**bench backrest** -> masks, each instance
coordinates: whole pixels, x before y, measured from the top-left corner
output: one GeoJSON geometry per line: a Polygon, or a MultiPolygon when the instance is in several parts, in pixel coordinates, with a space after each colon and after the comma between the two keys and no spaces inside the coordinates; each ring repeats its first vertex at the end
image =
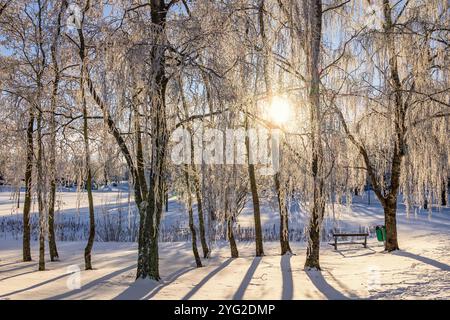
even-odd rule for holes
{"type": "Polygon", "coordinates": [[[344,236],[368,236],[368,233],[333,233],[334,238],[335,237],[344,236]]]}

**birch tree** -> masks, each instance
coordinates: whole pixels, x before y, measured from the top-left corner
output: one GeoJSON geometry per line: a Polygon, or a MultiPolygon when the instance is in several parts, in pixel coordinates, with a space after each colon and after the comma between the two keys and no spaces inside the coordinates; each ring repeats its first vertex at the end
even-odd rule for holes
{"type": "Polygon", "coordinates": [[[436,194],[440,193],[443,179],[448,169],[448,153],[442,147],[442,134],[448,130],[448,70],[446,61],[449,55],[445,53],[447,45],[444,39],[449,35],[444,26],[448,21],[448,12],[444,3],[440,1],[427,4],[408,2],[396,3],[386,0],[375,2],[379,22],[358,30],[357,45],[348,47],[347,51],[361,50],[365,55],[349,54],[341,54],[337,60],[341,60],[349,85],[341,85],[342,89],[336,89],[332,95],[337,97],[337,114],[347,137],[361,157],[362,162],[373,189],[384,210],[386,230],[386,238],[385,250],[390,251],[399,250],[397,230],[397,205],[402,186],[409,211],[411,204],[411,196],[424,199],[423,187],[434,189],[436,194]],[[415,171],[424,172],[426,165],[420,168],[413,165],[411,159],[416,163],[423,163],[424,157],[436,163],[438,169],[432,173],[439,180],[431,185],[429,180],[422,180],[415,171]],[[431,143],[441,150],[439,157],[428,158],[428,154],[420,150],[431,143]],[[362,111],[356,111],[354,105],[366,106],[362,111]],[[353,116],[349,117],[345,108],[353,110],[353,116]],[[418,188],[414,188],[414,181],[418,184],[418,188]]]}

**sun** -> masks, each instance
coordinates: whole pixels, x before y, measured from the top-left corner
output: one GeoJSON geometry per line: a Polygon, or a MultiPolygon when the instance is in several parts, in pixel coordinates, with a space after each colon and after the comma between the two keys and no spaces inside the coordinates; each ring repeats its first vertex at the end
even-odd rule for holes
{"type": "Polygon", "coordinates": [[[271,121],[272,121],[278,125],[280,125],[284,124],[290,120],[292,116],[292,111],[290,103],[289,103],[288,99],[282,97],[276,96],[274,97],[273,97],[271,102],[269,106],[268,115],[271,121]]]}

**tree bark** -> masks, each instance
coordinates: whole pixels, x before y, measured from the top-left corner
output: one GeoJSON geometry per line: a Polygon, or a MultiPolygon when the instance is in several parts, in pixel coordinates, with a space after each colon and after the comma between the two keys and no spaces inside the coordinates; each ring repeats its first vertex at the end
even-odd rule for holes
{"type": "MultiPolygon", "coordinates": [[[[89,235],[87,244],[84,251],[85,265],[85,270],[93,270],[92,264],[91,253],[93,246],[95,238],[95,216],[93,200],[92,189],[92,177],[90,165],[90,158],[88,153],[86,157],[85,156],[87,174],[86,183],[87,193],[88,197],[89,215],[89,235]]],[[[84,129],[85,143],[85,152],[88,152],[89,152],[89,145],[86,141],[87,135],[87,129],[84,129]]],[[[87,120],[85,124],[87,128],[87,120]]]]}
{"type": "Polygon", "coordinates": [[[322,4],[321,0],[311,0],[311,5],[309,9],[308,23],[309,31],[307,37],[306,49],[307,55],[307,69],[309,80],[310,80],[308,98],[310,106],[311,140],[311,146],[312,160],[311,164],[313,196],[311,207],[311,213],[308,232],[308,244],[305,268],[320,270],[319,254],[320,250],[320,231],[323,219],[324,211],[324,199],[323,188],[324,184],[323,177],[323,151],[322,144],[320,94],[320,74],[319,70],[322,26],[322,4]]]}
{"type": "Polygon", "coordinates": [[[32,192],[31,194],[32,184],[33,158],[34,156],[34,145],[33,136],[34,120],[35,120],[33,108],[34,107],[30,106],[28,123],[27,130],[27,155],[26,159],[25,182],[25,194],[24,198],[23,221],[23,261],[32,261],[30,243],[31,232],[30,227],[30,215],[32,192]]]}
{"type": "Polygon", "coordinates": [[[50,157],[49,161],[50,181],[49,204],[48,215],[49,247],[51,261],[55,261],[59,259],[58,251],[57,249],[54,225],[55,204],[56,196],[56,122],[55,115],[57,104],[58,89],[60,78],[60,72],[58,62],[58,45],[61,29],[61,19],[67,5],[67,1],[62,1],[59,13],[57,19],[57,25],[56,30],[51,48],[51,55],[54,72],[53,86],[52,90],[51,103],[50,128],[50,157]]]}
{"type": "Polygon", "coordinates": [[[189,227],[191,232],[191,236],[192,248],[197,268],[198,267],[202,267],[202,263],[198,252],[197,243],[196,231],[194,223],[192,203],[192,198],[190,182],[189,173],[189,166],[185,164],[184,169],[185,184],[186,186],[188,211],[189,219],[189,227]]]}
{"type": "Polygon", "coordinates": [[[165,195],[165,212],[168,212],[169,210],[169,193],[167,189],[167,188],[166,186],[165,195]]]}
{"type": "MultiPolygon", "coordinates": [[[[56,183],[55,172],[51,176],[49,195],[48,223],[48,230],[49,236],[48,236],[50,256],[51,261],[55,261],[59,260],[59,256],[56,243],[55,226],[54,227],[55,213],[56,183]]],[[[50,167],[50,171],[54,171],[55,160],[52,155],[49,163],[50,167]]],[[[52,149],[55,146],[51,146],[52,149]]]]}
{"type": "Polygon", "coordinates": [[[385,250],[391,252],[399,249],[397,237],[396,217],[397,205],[397,201],[400,184],[401,166],[402,156],[396,146],[394,149],[394,155],[391,170],[391,184],[390,191],[383,202],[382,202],[384,210],[385,216],[386,238],[385,246],[385,250]]]}
{"type": "Polygon", "coordinates": [[[166,66],[165,50],[165,29],[167,13],[170,6],[166,5],[164,1],[150,0],[151,13],[151,21],[157,27],[154,33],[154,46],[152,46],[150,54],[151,60],[151,65],[154,66],[153,74],[150,78],[148,84],[152,98],[151,134],[152,148],[151,161],[149,179],[150,182],[147,195],[148,203],[142,230],[142,249],[138,256],[137,278],[149,278],[155,280],[160,280],[159,269],[159,264],[158,241],[160,221],[162,213],[165,193],[165,161],[169,134],[167,129],[166,110],[166,99],[165,95],[168,81],[165,70],[166,66]]]}
{"type": "MultiPolygon", "coordinates": [[[[89,232],[88,241],[84,251],[85,266],[85,270],[92,270],[91,253],[95,237],[95,216],[93,200],[92,191],[92,178],[90,165],[89,146],[87,132],[87,120],[85,116],[85,118],[83,133],[85,141],[85,151],[86,153],[85,158],[87,174],[86,181],[86,186],[88,198],[89,214],[89,232]]],[[[85,110],[83,113],[85,114],[85,110]]]]}
{"type": "Polygon", "coordinates": [[[43,169],[43,152],[42,129],[42,112],[38,110],[37,125],[37,141],[38,147],[37,162],[36,166],[37,170],[37,196],[39,216],[39,260],[38,267],[39,271],[45,271],[45,237],[46,231],[45,224],[45,211],[43,195],[44,182],[43,169]]]}
{"type": "Polygon", "coordinates": [[[307,256],[305,264],[305,269],[310,269],[321,270],[320,263],[320,228],[319,213],[316,211],[312,211],[309,222],[308,239],[307,256]]]}
{"type": "Polygon", "coordinates": [[[87,72],[86,65],[86,61],[87,53],[85,52],[84,39],[82,33],[79,33],[81,41],[80,50],[80,55],[82,58],[80,85],[83,117],[83,133],[84,145],[85,159],[86,181],[86,186],[88,198],[89,216],[89,234],[87,244],[84,251],[85,266],[85,270],[92,270],[92,264],[91,253],[95,238],[95,216],[92,189],[92,177],[90,161],[90,151],[88,129],[88,120],[87,107],[85,93],[85,80],[87,72]]]}
{"type": "Polygon", "coordinates": [[[441,200],[441,205],[443,206],[447,206],[447,182],[445,178],[442,183],[441,200]]]}
{"type": "Polygon", "coordinates": [[[397,237],[396,217],[397,205],[396,196],[395,199],[388,201],[384,207],[385,222],[386,230],[386,239],[385,250],[391,252],[399,249],[397,237]]]}
{"type": "Polygon", "coordinates": [[[277,195],[279,208],[280,218],[280,235],[281,255],[285,255],[287,253],[292,253],[289,242],[289,232],[288,219],[289,221],[288,213],[286,205],[286,199],[281,186],[280,185],[280,173],[276,173],[274,176],[275,184],[277,195]]]}
{"type": "Polygon", "coordinates": [[[202,248],[204,258],[208,258],[210,251],[206,240],[206,236],[204,218],[203,204],[202,202],[200,182],[198,175],[198,171],[194,162],[194,154],[193,133],[191,129],[190,131],[191,139],[191,168],[192,168],[195,192],[197,203],[197,208],[199,221],[200,237],[202,248]]]}
{"type": "MultiPolygon", "coordinates": [[[[84,82],[82,79],[80,86],[81,86],[83,105],[83,133],[85,153],[85,167],[87,176],[86,177],[86,186],[88,198],[89,214],[89,235],[87,244],[84,251],[85,265],[85,270],[92,270],[91,253],[95,237],[95,216],[93,199],[92,188],[92,176],[90,162],[90,152],[88,130],[87,114],[87,110],[84,92],[84,82]]],[[[83,71],[81,79],[85,78],[84,77],[84,73],[83,71]]]]}
{"type": "Polygon", "coordinates": [[[391,170],[391,178],[389,194],[386,197],[384,202],[386,233],[386,240],[385,251],[393,251],[399,249],[397,238],[396,217],[396,210],[398,193],[399,191],[402,161],[405,155],[406,144],[405,139],[406,125],[405,127],[406,107],[403,101],[402,88],[398,67],[397,57],[394,33],[394,26],[392,20],[392,9],[389,0],[383,0],[383,9],[385,21],[384,26],[385,37],[387,44],[387,48],[389,56],[390,78],[390,83],[393,88],[394,94],[394,116],[395,132],[394,149],[391,170]]]}
{"type": "Polygon", "coordinates": [[[237,258],[239,257],[239,253],[238,251],[236,242],[234,237],[233,224],[233,220],[231,216],[227,218],[227,235],[230,243],[231,257],[233,258],[237,258]]]}
{"type": "MultiPolygon", "coordinates": [[[[139,94],[140,90],[138,88],[134,88],[133,96],[132,103],[133,101],[134,127],[135,134],[134,136],[135,140],[136,160],[136,166],[135,170],[137,183],[141,200],[139,202],[138,208],[140,216],[139,230],[138,239],[138,254],[139,256],[142,249],[142,243],[143,232],[146,210],[148,189],[147,188],[147,183],[145,177],[145,168],[143,148],[141,132],[141,127],[139,111],[139,107],[140,103],[139,98],[139,94]],[[142,208],[141,204],[144,204],[142,208]]],[[[132,67],[133,79],[135,80],[135,74],[136,70],[132,67]]],[[[137,85],[137,81],[135,81],[134,81],[134,85],[137,85]]]]}
{"type": "Polygon", "coordinates": [[[17,188],[17,203],[16,208],[19,209],[20,207],[20,198],[21,194],[20,181],[19,184],[17,188]]]}
{"type": "MultiPolygon", "coordinates": [[[[256,180],[255,173],[255,168],[253,163],[251,163],[250,148],[250,142],[247,134],[245,140],[247,155],[248,165],[248,169],[253,206],[254,215],[255,231],[256,256],[264,256],[263,242],[261,222],[260,206],[258,193],[256,180]]],[[[246,128],[248,132],[248,115],[246,115],[246,128]]]]}
{"type": "Polygon", "coordinates": [[[37,35],[39,51],[38,58],[39,56],[39,65],[36,74],[36,84],[37,88],[36,99],[36,106],[38,107],[37,126],[37,135],[38,153],[36,161],[37,177],[37,196],[39,215],[39,271],[45,271],[45,243],[46,229],[44,195],[44,190],[46,183],[43,170],[44,160],[44,148],[42,130],[43,114],[41,101],[43,90],[43,76],[46,63],[46,59],[44,51],[43,19],[41,1],[38,0],[38,18],[37,35]]]}
{"type": "MultiPolygon", "coordinates": [[[[157,159],[158,157],[153,156],[156,163],[156,165],[150,174],[150,185],[147,198],[148,202],[146,205],[145,215],[142,226],[141,247],[138,258],[137,274],[136,278],[149,278],[158,281],[160,280],[159,269],[159,257],[158,246],[159,228],[163,204],[164,185],[162,171],[163,173],[163,159],[157,159]]],[[[160,151],[165,153],[165,149],[160,151]]]]}

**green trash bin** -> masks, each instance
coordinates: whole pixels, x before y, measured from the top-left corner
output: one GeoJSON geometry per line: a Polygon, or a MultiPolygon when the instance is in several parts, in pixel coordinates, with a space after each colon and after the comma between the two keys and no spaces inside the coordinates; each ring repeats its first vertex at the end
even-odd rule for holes
{"type": "Polygon", "coordinates": [[[377,226],[376,229],[377,240],[381,242],[384,242],[386,238],[386,229],[384,225],[380,225],[382,226],[377,226]]]}

